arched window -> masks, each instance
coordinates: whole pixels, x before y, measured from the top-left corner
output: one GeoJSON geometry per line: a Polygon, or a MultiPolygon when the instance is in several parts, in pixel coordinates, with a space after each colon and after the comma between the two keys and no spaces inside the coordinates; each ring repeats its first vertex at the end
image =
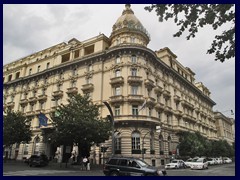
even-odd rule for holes
{"type": "Polygon", "coordinates": [[[164,144],[163,137],[161,134],[159,137],[159,145],[160,155],[163,155],[164,153],[164,144]]]}
{"type": "Polygon", "coordinates": [[[114,140],[115,138],[114,146],[115,148],[114,147],[115,151],[115,154],[121,154],[121,136],[120,132],[115,132],[115,135],[114,140]]]}
{"type": "Polygon", "coordinates": [[[140,133],[136,131],[132,133],[132,150],[140,150],[140,133]]]}
{"type": "Polygon", "coordinates": [[[40,140],[39,136],[36,136],[34,140],[34,154],[39,154],[40,152],[39,153],[40,145],[40,140]]]}

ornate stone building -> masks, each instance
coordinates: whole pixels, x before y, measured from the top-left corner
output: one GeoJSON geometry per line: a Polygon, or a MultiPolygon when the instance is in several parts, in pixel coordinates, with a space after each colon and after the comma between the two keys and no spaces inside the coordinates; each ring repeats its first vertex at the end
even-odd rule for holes
{"type": "MultiPolygon", "coordinates": [[[[176,154],[176,148],[178,144],[178,138],[175,134],[180,130],[193,132],[198,131],[209,139],[217,139],[217,130],[215,124],[214,114],[212,109],[215,103],[210,97],[210,91],[201,83],[195,83],[195,73],[189,68],[177,61],[177,56],[167,47],[156,51],[150,50],[147,46],[150,40],[150,36],[135,15],[129,4],[127,4],[121,15],[113,26],[111,36],[107,37],[103,34],[84,41],[74,39],[52,46],[3,66],[4,84],[3,90],[4,98],[4,108],[10,108],[16,111],[21,111],[28,117],[32,119],[31,126],[33,133],[32,141],[28,144],[22,144],[14,146],[10,157],[19,159],[43,151],[52,158],[57,148],[41,133],[43,128],[39,128],[38,115],[42,111],[48,118],[50,112],[54,111],[59,104],[65,104],[69,94],[78,93],[89,94],[94,103],[101,104],[100,112],[102,117],[106,117],[110,113],[102,102],[106,101],[110,104],[114,114],[115,122],[115,155],[142,157],[151,164],[158,165],[168,162],[170,158],[176,154]],[[156,126],[160,126],[162,131],[156,131],[156,126]],[[145,148],[146,154],[142,153],[145,148]]],[[[102,158],[111,156],[111,138],[101,146],[109,147],[103,155],[100,147],[92,146],[91,157],[95,163],[102,163],[102,158]]],[[[50,120],[47,128],[52,126],[50,120]]]]}

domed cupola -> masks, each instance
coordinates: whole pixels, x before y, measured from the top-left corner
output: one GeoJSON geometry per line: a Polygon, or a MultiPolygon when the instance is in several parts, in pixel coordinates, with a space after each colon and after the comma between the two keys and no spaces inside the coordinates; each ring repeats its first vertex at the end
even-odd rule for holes
{"type": "Polygon", "coordinates": [[[118,19],[112,28],[112,32],[110,38],[111,43],[111,47],[121,45],[127,45],[132,44],[145,46],[149,43],[150,39],[150,37],[148,33],[139,20],[135,16],[130,4],[126,4],[121,16],[118,19]]]}

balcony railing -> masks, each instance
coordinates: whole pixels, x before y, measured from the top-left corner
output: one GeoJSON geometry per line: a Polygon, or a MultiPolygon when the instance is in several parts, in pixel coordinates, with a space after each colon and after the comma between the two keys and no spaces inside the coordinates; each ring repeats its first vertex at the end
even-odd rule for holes
{"type": "Polygon", "coordinates": [[[128,95],[128,101],[131,102],[136,102],[143,103],[144,102],[143,95],[128,95]]]}
{"type": "Polygon", "coordinates": [[[28,100],[26,99],[21,99],[19,103],[21,105],[27,104],[28,102],[28,100]]]}
{"type": "Polygon", "coordinates": [[[163,96],[167,98],[170,98],[171,96],[171,95],[170,91],[166,90],[163,91],[163,96]]]}
{"type": "Polygon", "coordinates": [[[161,95],[163,91],[163,88],[159,86],[156,86],[154,90],[156,94],[161,95]]]}
{"type": "Polygon", "coordinates": [[[141,84],[142,82],[142,77],[138,76],[128,76],[128,83],[131,84],[141,84]]]}
{"type": "Polygon", "coordinates": [[[94,85],[91,83],[87,84],[82,85],[82,89],[80,89],[84,92],[92,92],[94,89],[94,85]]]}
{"type": "Polygon", "coordinates": [[[42,102],[47,100],[47,95],[43,94],[38,96],[38,101],[42,101],[42,102]]]}
{"type": "Polygon", "coordinates": [[[115,77],[110,79],[110,83],[112,86],[121,85],[124,83],[124,78],[121,76],[117,77],[115,77]]]}
{"type": "Polygon", "coordinates": [[[63,91],[61,90],[56,90],[58,91],[54,91],[52,94],[53,97],[59,97],[63,96],[63,91]]]}
{"type": "Polygon", "coordinates": [[[78,88],[76,87],[70,87],[72,88],[67,88],[67,92],[66,92],[68,95],[73,94],[77,94],[78,92],[78,88]]]}
{"type": "Polygon", "coordinates": [[[155,105],[155,109],[158,111],[160,111],[164,110],[164,104],[160,103],[158,103],[155,105]]]}
{"type": "Polygon", "coordinates": [[[37,101],[37,97],[30,97],[28,101],[30,102],[28,103],[36,103],[37,101]]]}
{"type": "Polygon", "coordinates": [[[124,99],[125,98],[121,95],[114,95],[116,96],[111,96],[110,98],[110,102],[111,104],[118,103],[122,103],[124,99]]]}
{"type": "Polygon", "coordinates": [[[151,90],[153,90],[151,89],[155,87],[154,83],[155,82],[150,79],[145,79],[144,83],[147,89],[151,90]]]}

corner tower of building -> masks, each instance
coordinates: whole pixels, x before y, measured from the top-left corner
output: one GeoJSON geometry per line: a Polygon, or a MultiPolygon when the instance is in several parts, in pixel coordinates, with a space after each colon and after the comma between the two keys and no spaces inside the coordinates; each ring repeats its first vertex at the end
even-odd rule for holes
{"type": "Polygon", "coordinates": [[[138,20],[136,16],[135,16],[130,4],[126,4],[121,16],[118,19],[112,28],[112,32],[110,38],[111,43],[111,47],[122,45],[134,44],[138,45],[147,46],[150,40],[150,37],[147,31],[143,26],[141,22],[138,20]]]}

